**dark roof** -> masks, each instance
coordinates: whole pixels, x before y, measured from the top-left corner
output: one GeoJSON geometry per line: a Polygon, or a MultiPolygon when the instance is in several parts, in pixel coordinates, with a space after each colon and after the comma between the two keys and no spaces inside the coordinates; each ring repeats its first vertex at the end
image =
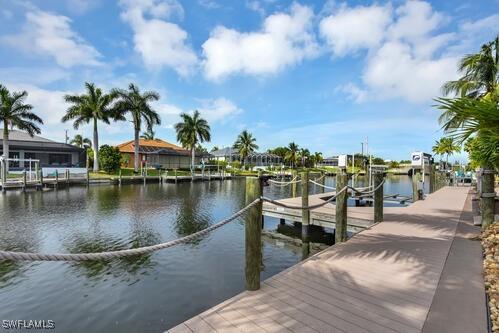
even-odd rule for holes
{"type": "MultiPolygon", "coordinates": [[[[84,151],[84,149],[65,143],[61,143],[38,136],[35,135],[32,137],[27,133],[21,131],[13,130],[9,130],[9,147],[12,149],[40,150],[44,151],[52,150],[67,151],[80,152],[84,151]]],[[[0,135],[0,148],[4,140],[0,135]]]]}

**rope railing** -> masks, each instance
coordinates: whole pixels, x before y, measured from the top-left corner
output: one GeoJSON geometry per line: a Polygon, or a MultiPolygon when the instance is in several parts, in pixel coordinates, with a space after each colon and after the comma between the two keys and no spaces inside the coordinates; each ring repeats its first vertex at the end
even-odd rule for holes
{"type": "Polygon", "coordinates": [[[261,202],[262,198],[258,198],[240,210],[229,217],[211,226],[190,235],[174,240],[154,245],[137,248],[105,252],[93,253],[63,254],[53,253],[55,254],[47,254],[20,252],[4,251],[0,251],[0,260],[29,261],[80,261],[103,260],[107,260],[132,256],[146,254],[172,247],[184,243],[194,240],[215,230],[238,218],[254,206],[261,202]]]}
{"type": "Polygon", "coordinates": [[[335,190],[336,189],[335,187],[327,186],[323,184],[321,184],[313,180],[309,180],[309,182],[313,184],[321,187],[327,189],[335,190]]]}
{"type": "Polygon", "coordinates": [[[369,191],[363,191],[358,189],[360,188],[355,188],[351,186],[348,186],[350,189],[357,193],[364,194],[370,194],[376,192],[380,187],[384,185],[385,181],[385,179],[383,179],[375,188],[369,191]]]}
{"type": "Polygon", "coordinates": [[[294,183],[297,183],[301,181],[301,180],[296,179],[299,177],[295,176],[291,181],[285,182],[277,181],[270,179],[268,181],[273,184],[277,186],[281,186],[282,187],[290,185],[294,183]]]}
{"type": "Polygon", "coordinates": [[[313,205],[305,206],[298,206],[286,204],[263,196],[260,198],[265,202],[271,203],[277,206],[278,206],[290,209],[305,210],[310,210],[324,206],[329,203],[336,199],[337,196],[348,189],[348,186],[345,186],[345,187],[328,199],[321,203],[313,205]]]}

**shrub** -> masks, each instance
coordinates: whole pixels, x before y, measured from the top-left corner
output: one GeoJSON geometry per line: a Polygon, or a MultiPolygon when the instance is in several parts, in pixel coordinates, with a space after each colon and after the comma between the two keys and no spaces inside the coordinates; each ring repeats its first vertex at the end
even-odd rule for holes
{"type": "Polygon", "coordinates": [[[107,145],[102,145],[99,150],[99,160],[100,166],[105,172],[110,173],[119,169],[120,168],[121,156],[118,148],[107,145]]]}

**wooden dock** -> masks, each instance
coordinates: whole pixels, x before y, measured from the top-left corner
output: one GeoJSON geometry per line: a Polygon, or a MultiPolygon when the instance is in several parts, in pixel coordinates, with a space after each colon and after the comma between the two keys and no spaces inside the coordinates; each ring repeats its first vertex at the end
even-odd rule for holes
{"type": "MultiPolygon", "coordinates": [[[[396,332],[454,333],[486,332],[486,314],[481,265],[480,242],[469,239],[479,230],[471,225],[469,188],[457,187],[446,187],[407,207],[386,207],[384,221],[355,235],[347,242],[335,245],[284,271],[263,282],[260,291],[246,291],[172,328],[169,332],[396,332]],[[466,233],[458,232],[463,224],[469,229],[466,233]]],[[[355,216],[357,209],[373,210],[369,207],[348,207],[348,213],[355,216]]]]}
{"type": "MultiPolygon", "coordinates": [[[[373,224],[374,215],[372,207],[348,207],[348,221],[347,232],[356,233],[365,229],[373,224]]],[[[310,225],[314,225],[324,227],[335,228],[335,206],[332,202],[310,211],[310,225]]],[[[300,223],[302,220],[302,215],[301,210],[291,209],[278,206],[271,203],[264,202],[263,207],[263,215],[300,223]]],[[[309,204],[312,205],[322,203],[336,193],[334,192],[320,193],[322,194],[309,195],[309,204]]],[[[280,202],[290,205],[297,206],[301,206],[301,197],[296,197],[277,200],[280,202]]]]}

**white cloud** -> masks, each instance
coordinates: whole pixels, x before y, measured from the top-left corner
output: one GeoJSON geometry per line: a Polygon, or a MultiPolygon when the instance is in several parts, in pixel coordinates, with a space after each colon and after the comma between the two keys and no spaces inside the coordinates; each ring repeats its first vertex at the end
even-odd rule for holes
{"type": "Polygon", "coordinates": [[[175,16],[179,18],[183,18],[184,12],[182,6],[175,0],[122,0],[121,3],[124,9],[122,13],[122,17],[125,22],[129,23],[134,32],[134,45],[135,49],[142,57],[144,63],[150,70],[159,70],[165,67],[169,67],[176,71],[179,75],[185,76],[191,73],[195,68],[198,60],[196,55],[187,41],[188,37],[188,33],[174,23],[169,22],[165,20],[175,16]]]}
{"type": "Polygon", "coordinates": [[[326,40],[333,54],[337,56],[344,56],[362,49],[367,50],[366,63],[361,77],[363,85],[346,84],[337,89],[346,93],[358,102],[374,99],[398,97],[414,102],[428,102],[439,94],[441,85],[446,81],[456,78],[456,66],[458,58],[450,53],[444,52],[447,47],[459,38],[456,33],[438,33],[437,30],[448,21],[447,17],[433,10],[430,4],[423,1],[410,0],[394,9],[389,6],[370,5],[372,6],[350,8],[343,6],[336,12],[324,18],[321,22],[321,33],[326,40]]]}
{"type": "Polygon", "coordinates": [[[1,41],[11,46],[22,50],[29,54],[33,53],[53,57],[59,65],[66,68],[78,65],[95,66],[101,64],[99,60],[101,56],[99,52],[92,46],[85,41],[82,37],[71,29],[71,21],[68,17],[54,14],[39,10],[31,10],[26,15],[26,22],[21,33],[12,35],[4,36],[1,41]]]}
{"type": "Polygon", "coordinates": [[[232,74],[239,73],[254,75],[271,74],[281,71],[286,67],[296,64],[307,58],[312,58],[318,54],[318,47],[312,29],[313,12],[310,8],[295,3],[291,7],[289,13],[277,13],[269,16],[264,20],[261,30],[257,32],[241,32],[221,26],[216,27],[211,33],[210,37],[203,45],[204,62],[203,62],[206,79],[215,80],[222,79],[232,74]]]}
{"type": "Polygon", "coordinates": [[[198,0],[198,4],[208,9],[215,9],[220,7],[220,6],[216,1],[212,0],[198,0]]]}
{"type": "Polygon", "coordinates": [[[320,33],[328,45],[336,55],[342,56],[349,52],[354,52],[362,48],[370,48],[379,45],[383,38],[386,28],[391,21],[391,6],[371,5],[373,6],[362,6],[351,8],[342,6],[338,12],[324,18],[320,23],[320,33]]]}
{"type": "Polygon", "coordinates": [[[243,112],[243,110],[241,109],[231,101],[225,98],[219,98],[215,99],[202,100],[201,107],[198,108],[198,110],[208,121],[215,122],[224,122],[234,116],[243,112]]]}

